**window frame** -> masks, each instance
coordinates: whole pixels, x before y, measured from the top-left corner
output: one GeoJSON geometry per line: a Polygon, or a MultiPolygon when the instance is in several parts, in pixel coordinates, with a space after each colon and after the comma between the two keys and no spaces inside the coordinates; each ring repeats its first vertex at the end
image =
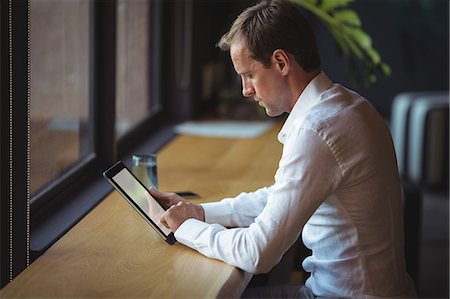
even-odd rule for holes
{"type": "Polygon", "coordinates": [[[14,136],[27,136],[29,125],[24,119],[28,119],[29,108],[28,97],[28,42],[27,38],[28,22],[22,22],[28,19],[28,1],[1,0],[0,5],[0,62],[1,66],[0,77],[0,128],[1,132],[0,153],[0,228],[1,232],[0,247],[0,282],[2,286],[8,282],[29,265],[29,245],[28,238],[29,232],[28,217],[29,211],[28,196],[29,192],[28,175],[28,138],[18,138],[14,136]]]}
{"type": "Polygon", "coordinates": [[[0,0],[1,44],[0,43],[1,85],[0,91],[2,99],[14,99],[14,108],[10,101],[0,101],[0,129],[2,134],[0,150],[0,198],[0,229],[3,236],[9,236],[9,232],[14,232],[14,239],[2,237],[0,241],[0,289],[4,286],[46,250],[102,200],[113,189],[101,176],[102,171],[112,164],[120,157],[125,161],[130,158],[128,153],[142,149],[155,151],[174,136],[173,130],[167,128],[170,119],[167,109],[161,100],[163,95],[161,83],[163,72],[161,67],[162,55],[171,55],[163,52],[162,25],[164,21],[165,9],[161,0],[150,0],[150,31],[151,54],[149,67],[151,86],[149,100],[157,101],[158,110],[124,135],[120,140],[116,140],[115,126],[116,38],[116,0],[90,0],[89,59],[89,100],[90,110],[88,130],[93,152],[79,161],[69,170],[40,190],[30,200],[29,183],[29,79],[29,38],[30,0],[0,0]],[[9,60],[13,56],[12,70],[14,81],[10,86],[10,68],[3,67],[9,60]],[[14,198],[14,215],[10,217],[11,204],[9,198],[14,198]],[[12,41],[14,46],[10,47],[10,32],[15,32],[12,41]],[[20,152],[11,153],[11,148],[22,148],[20,152]],[[10,189],[9,181],[12,176],[16,180],[10,189]],[[21,125],[8,126],[14,120],[21,125]],[[12,146],[8,143],[11,135],[12,146]],[[10,110],[14,111],[13,115],[8,114],[10,110]],[[151,137],[154,141],[148,142],[151,137]]]}
{"type": "MultiPolygon", "coordinates": [[[[152,102],[152,111],[149,117],[148,117],[135,126],[117,141],[117,147],[118,155],[121,156],[125,155],[129,150],[131,148],[142,142],[142,137],[148,132],[148,128],[154,128],[154,130],[160,130],[165,123],[168,117],[166,107],[162,103],[161,99],[163,98],[161,84],[161,79],[163,75],[162,68],[162,46],[154,47],[151,46],[148,69],[150,74],[148,83],[152,88],[150,89],[149,98],[152,102]]],[[[163,9],[161,0],[151,0],[149,8],[150,25],[149,36],[149,41],[150,45],[163,45],[162,33],[163,15],[163,9]]]]}
{"type": "Polygon", "coordinates": [[[116,1],[90,1],[89,40],[89,101],[90,111],[88,128],[90,141],[93,152],[80,161],[57,179],[50,183],[31,199],[31,207],[30,220],[31,224],[30,245],[33,260],[49,247],[98,202],[102,198],[96,198],[88,202],[84,202],[78,211],[71,213],[72,201],[82,201],[77,194],[77,190],[82,189],[88,182],[96,177],[99,169],[105,168],[116,159],[115,141],[113,129],[115,118],[115,104],[111,99],[115,99],[115,33],[116,1]],[[64,215],[60,220],[48,219],[49,215],[59,214],[64,215]],[[46,226],[56,226],[50,230],[46,226]]]}

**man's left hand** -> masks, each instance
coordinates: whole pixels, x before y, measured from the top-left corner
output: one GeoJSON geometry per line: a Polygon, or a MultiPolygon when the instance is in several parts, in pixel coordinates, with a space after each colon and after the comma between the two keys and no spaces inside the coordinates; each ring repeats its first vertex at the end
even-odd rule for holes
{"type": "Polygon", "coordinates": [[[184,221],[191,218],[197,219],[201,221],[205,220],[204,212],[203,208],[199,205],[191,203],[185,200],[180,201],[175,205],[173,205],[167,210],[163,213],[160,220],[163,225],[175,232],[184,221]]]}

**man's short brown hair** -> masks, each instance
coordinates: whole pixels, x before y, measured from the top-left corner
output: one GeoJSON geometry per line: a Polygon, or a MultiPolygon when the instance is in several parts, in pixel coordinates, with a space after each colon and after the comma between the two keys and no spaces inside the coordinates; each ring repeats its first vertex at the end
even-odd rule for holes
{"type": "Polygon", "coordinates": [[[264,66],[269,67],[272,53],[277,49],[282,49],[293,55],[298,64],[306,71],[314,70],[320,67],[320,59],[317,48],[314,33],[306,19],[294,4],[286,0],[264,0],[244,10],[236,19],[233,23],[229,31],[223,35],[217,45],[221,50],[228,51],[233,43],[239,42],[242,40],[246,42],[252,58],[262,63],[264,66]]]}

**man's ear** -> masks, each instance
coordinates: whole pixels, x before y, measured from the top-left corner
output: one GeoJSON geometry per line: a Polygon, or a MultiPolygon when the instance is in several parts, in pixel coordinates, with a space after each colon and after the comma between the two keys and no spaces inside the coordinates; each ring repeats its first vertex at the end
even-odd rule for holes
{"type": "Polygon", "coordinates": [[[272,57],[272,61],[277,69],[278,70],[284,75],[288,74],[290,66],[290,58],[286,51],[285,51],[281,49],[277,49],[273,52],[272,57]]]}

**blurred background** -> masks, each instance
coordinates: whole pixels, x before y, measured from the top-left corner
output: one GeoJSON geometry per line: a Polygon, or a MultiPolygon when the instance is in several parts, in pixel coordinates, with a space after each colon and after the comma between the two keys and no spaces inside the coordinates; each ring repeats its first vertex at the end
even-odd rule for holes
{"type": "MultiPolygon", "coordinates": [[[[115,159],[140,140],[153,136],[166,124],[196,119],[210,119],[267,120],[264,112],[250,101],[242,98],[239,78],[235,75],[228,53],[222,52],[214,46],[240,11],[254,2],[245,0],[185,0],[171,1],[119,0],[115,2],[115,14],[106,19],[108,26],[105,32],[113,32],[114,40],[103,50],[114,59],[109,60],[115,73],[103,87],[112,89],[112,97],[107,99],[98,107],[95,91],[97,82],[93,73],[97,66],[94,49],[103,43],[103,34],[93,34],[97,21],[92,2],[87,0],[58,1],[54,0],[30,0],[30,186],[34,204],[70,175],[73,169],[89,160],[95,151],[98,133],[93,133],[93,122],[102,112],[112,114],[110,123],[115,159]]],[[[322,61],[322,68],[332,80],[357,91],[371,101],[390,124],[393,131],[399,162],[399,169],[404,181],[407,211],[407,241],[411,260],[410,267],[421,297],[448,297],[448,266],[449,207],[448,188],[448,98],[449,76],[449,2],[445,0],[356,0],[348,6],[360,16],[363,30],[371,37],[373,46],[391,70],[390,77],[378,73],[376,83],[365,80],[365,61],[350,62],[342,53],[324,24],[315,15],[303,10],[315,30],[322,61]],[[355,76],[355,67],[363,76],[355,76]]]]}

